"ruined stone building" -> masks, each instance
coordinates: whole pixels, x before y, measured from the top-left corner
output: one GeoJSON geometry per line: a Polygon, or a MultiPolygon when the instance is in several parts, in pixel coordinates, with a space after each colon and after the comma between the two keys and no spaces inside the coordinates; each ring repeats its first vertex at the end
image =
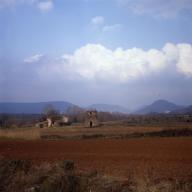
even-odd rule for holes
{"type": "Polygon", "coordinates": [[[98,114],[96,110],[90,110],[86,112],[86,123],[85,121],[86,125],[86,126],[90,127],[94,127],[99,125],[98,118],[98,114]]]}
{"type": "Polygon", "coordinates": [[[59,119],[55,119],[51,118],[50,117],[46,118],[46,120],[36,123],[36,127],[42,128],[46,127],[50,128],[51,127],[58,127],[68,125],[72,124],[71,123],[69,117],[65,115],[62,116],[61,115],[59,119]]]}

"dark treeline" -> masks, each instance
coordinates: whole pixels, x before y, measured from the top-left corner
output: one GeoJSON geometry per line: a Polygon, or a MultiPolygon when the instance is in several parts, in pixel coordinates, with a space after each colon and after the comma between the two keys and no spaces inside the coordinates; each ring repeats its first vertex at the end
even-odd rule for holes
{"type": "Polygon", "coordinates": [[[40,118],[41,120],[42,115],[38,114],[0,114],[0,128],[10,128],[21,127],[25,126],[30,127],[34,125],[34,123],[39,121],[40,118]]]}
{"type": "Polygon", "coordinates": [[[155,114],[139,115],[129,115],[126,120],[125,122],[128,124],[144,124],[148,125],[153,124],[161,124],[178,123],[192,123],[192,115],[190,114],[163,114],[153,113],[155,114]]]}
{"type": "MultiPolygon", "coordinates": [[[[29,127],[34,127],[36,123],[46,121],[46,117],[52,118],[55,122],[55,120],[59,120],[64,115],[69,117],[71,123],[84,123],[87,117],[87,115],[86,110],[76,107],[70,107],[65,114],[62,114],[58,111],[50,108],[43,111],[42,114],[0,114],[0,128],[10,128],[29,127]]],[[[117,113],[103,112],[98,112],[98,119],[100,122],[111,121],[117,121],[126,119],[129,116],[126,114],[117,113]]]]}
{"type": "MultiPolygon", "coordinates": [[[[60,119],[64,115],[68,117],[69,117],[71,123],[84,123],[87,117],[86,109],[83,109],[75,106],[71,107],[68,108],[65,114],[61,114],[61,113],[50,106],[45,108],[42,112],[42,114],[0,114],[0,128],[5,128],[34,127],[36,123],[46,121],[46,117],[53,118],[56,120],[60,119]]],[[[192,123],[192,115],[188,114],[160,114],[138,115],[131,115],[120,113],[103,112],[99,112],[97,114],[98,120],[99,122],[116,121],[121,121],[123,120],[127,125],[142,124],[148,124],[170,123],[179,122],[192,123]]]]}

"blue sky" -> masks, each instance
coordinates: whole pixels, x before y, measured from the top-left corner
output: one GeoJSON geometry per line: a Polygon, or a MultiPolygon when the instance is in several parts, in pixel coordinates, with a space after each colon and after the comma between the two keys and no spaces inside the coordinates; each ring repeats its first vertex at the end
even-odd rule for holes
{"type": "Polygon", "coordinates": [[[65,100],[84,106],[94,103],[120,104],[130,108],[135,108],[151,102],[156,99],[167,99],[180,104],[192,104],[192,0],[186,0],[116,0],[27,0],[0,0],[0,86],[1,90],[0,101],[19,101],[23,102],[32,101],[65,100]]]}

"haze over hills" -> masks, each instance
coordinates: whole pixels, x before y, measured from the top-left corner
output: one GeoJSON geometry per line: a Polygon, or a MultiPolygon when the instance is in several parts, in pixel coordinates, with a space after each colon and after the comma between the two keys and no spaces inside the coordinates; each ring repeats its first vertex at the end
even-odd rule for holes
{"type": "Polygon", "coordinates": [[[188,106],[184,108],[178,109],[171,112],[174,114],[192,114],[192,105],[188,106]]]}
{"type": "Polygon", "coordinates": [[[126,108],[122,106],[117,105],[103,104],[92,104],[94,105],[90,105],[88,108],[92,109],[96,109],[97,111],[108,112],[116,112],[125,113],[129,113],[130,111],[126,108]]]}
{"type": "MultiPolygon", "coordinates": [[[[24,103],[16,103],[12,102],[0,103],[0,113],[5,113],[22,114],[41,114],[45,108],[47,106],[51,106],[57,110],[62,113],[66,112],[69,107],[80,107],[69,102],[63,101],[50,101],[52,102],[48,102],[24,103]]],[[[86,108],[87,109],[95,109],[99,111],[109,112],[113,112],[128,113],[128,109],[125,108],[121,106],[116,105],[102,104],[93,104],[86,108]]]]}
{"type": "Polygon", "coordinates": [[[64,111],[65,113],[68,108],[68,107],[75,106],[74,104],[68,102],[62,101],[63,102],[58,101],[55,101],[51,102],[46,102],[28,103],[13,103],[9,102],[5,103],[0,103],[0,113],[10,113],[17,114],[21,113],[26,114],[41,114],[45,108],[47,106],[51,106],[57,110],[63,113],[64,111]]]}
{"type": "MultiPolygon", "coordinates": [[[[125,107],[119,105],[101,104],[94,104],[87,107],[83,109],[96,109],[97,111],[108,112],[132,113],[136,114],[140,114],[161,113],[176,113],[181,114],[188,113],[192,113],[192,106],[185,106],[177,105],[171,102],[164,100],[157,100],[151,104],[144,107],[137,111],[133,112],[129,110],[125,107]]],[[[0,113],[25,114],[41,114],[45,108],[45,107],[50,106],[62,113],[65,113],[69,107],[80,107],[69,102],[63,101],[51,101],[49,102],[39,102],[31,103],[33,102],[27,103],[21,103],[7,102],[5,103],[1,102],[0,105],[0,113]]]]}
{"type": "Polygon", "coordinates": [[[185,108],[184,106],[177,105],[171,102],[164,100],[159,100],[155,101],[151,104],[146,106],[135,112],[137,114],[141,114],[158,113],[169,113],[173,111],[178,110],[185,108]]]}
{"type": "MultiPolygon", "coordinates": [[[[192,22],[192,0],[153,0],[29,0],[0,0],[0,17],[5,22],[1,27],[4,47],[0,45],[0,102],[29,102],[52,101],[68,101],[85,108],[90,105],[99,103],[120,105],[133,112],[143,106],[151,103],[155,100],[170,98],[170,101],[177,101],[192,106],[192,22]]],[[[41,112],[41,108],[29,109],[23,110],[11,106],[10,111],[8,106],[3,112],[28,112],[41,112]]]]}

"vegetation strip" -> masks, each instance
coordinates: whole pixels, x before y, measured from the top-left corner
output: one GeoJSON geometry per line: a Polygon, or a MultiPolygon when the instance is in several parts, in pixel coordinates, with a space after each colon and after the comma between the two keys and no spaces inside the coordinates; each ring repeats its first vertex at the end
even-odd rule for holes
{"type": "Polygon", "coordinates": [[[78,171],[75,167],[74,162],[70,160],[65,160],[59,161],[55,163],[45,163],[38,166],[32,165],[30,161],[24,160],[14,159],[16,160],[0,160],[0,191],[4,192],[8,192],[12,191],[17,192],[80,192],[92,192],[90,191],[99,192],[129,192],[127,191],[134,192],[148,191],[163,192],[175,192],[179,191],[186,192],[192,192],[192,177],[186,178],[163,178],[157,177],[154,173],[149,170],[145,173],[133,172],[135,173],[130,173],[128,179],[117,178],[101,174],[98,171],[94,170],[87,172],[78,171]]]}
{"type": "Polygon", "coordinates": [[[187,128],[185,129],[180,129],[164,130],[156,132],[135,133],[123,134],[116,134],[118,135],[110,134],[106,135],[102,134],[94,134],[90,135],[86,134],[74,136],[64,136],[57,134],[59,135],[41,135],[41,138],[44,139],[85,139],[102,138],[107,138],[124,139],[133,138],[150,137],[188,137],[192,136],[192,130],[187,128]]]}

